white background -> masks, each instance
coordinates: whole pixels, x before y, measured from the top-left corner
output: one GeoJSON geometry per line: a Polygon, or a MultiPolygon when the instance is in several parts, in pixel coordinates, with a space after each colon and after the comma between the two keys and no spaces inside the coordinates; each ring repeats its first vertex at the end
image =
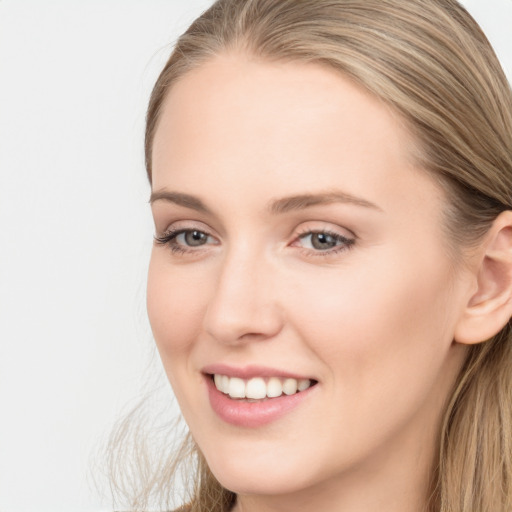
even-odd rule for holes
{"type": "MultiPolygon", "coordinates": [[[[152,342],[145,314],[145,277],[152,233],[143,157],[144,114],[150,89],[170,50],[173,41],[210,2],[206,0],[0,0],[0,512],[91,512],[110,509],[111,503],[92,489],[88,477],[91,451],[100,443],[124,407],[137,397],[149,373],[159,372],[158,362],[152,366],[152,342]]],[[[468,0],[464,3],[480,22],[496,49],[508,75],[512,79],[512,0],[468,0]]]]}

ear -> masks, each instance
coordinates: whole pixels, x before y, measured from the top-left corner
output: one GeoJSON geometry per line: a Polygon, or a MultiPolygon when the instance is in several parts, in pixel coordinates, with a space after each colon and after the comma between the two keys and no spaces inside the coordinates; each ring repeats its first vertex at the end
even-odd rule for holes
{"type": "Polygon", "coordinates": [[[512,315],[512,211],[504,211],[495,220],[487,235],[475,266],[476,292],[471,296],[455,329],[454,340],[459,343],[466,344],[476,344],[488,340],[498,333],[507,323],[512,315]]]}

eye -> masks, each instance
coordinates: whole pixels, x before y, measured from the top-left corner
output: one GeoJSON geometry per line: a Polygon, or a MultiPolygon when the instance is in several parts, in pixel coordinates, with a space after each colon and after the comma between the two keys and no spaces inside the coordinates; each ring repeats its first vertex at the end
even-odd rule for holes
{"type": "Polygon", "coordinates": [[[193,247],[202,245],[206,244],[208,240],[208,236],[206,233],[197,230],[185,231],[176,235],[175,240],[179,243],[189,246],[193,247]]]}
{"type": "Polygon", "coordinates": [[[302,234],[298,237],[300,247],[307,250],[319,253],[328,254],[336,253],[349,248],[355,243],[355,239],[348,238],[338,233],[327,231],[309,231],[302,234]]]}
{"type": "Polygon", "coordinates": [[[166,245],[170,247],[173,252],[181,253],[188,252],[193,252],[197,248],[209,244],[217,244],[216,239],[207,232],[196,229],[170,229],[161,236],[155,236],[155,242],[160,245],[166,245]]]}

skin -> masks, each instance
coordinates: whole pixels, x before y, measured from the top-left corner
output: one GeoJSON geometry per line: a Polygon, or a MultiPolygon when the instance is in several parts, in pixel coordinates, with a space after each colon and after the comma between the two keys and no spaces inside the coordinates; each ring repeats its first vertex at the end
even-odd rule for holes
{"type": "Polygon", "coordinates": [[[401,119],[384,104],[332,70],[314,64],[261,62],[242,54],[221,55],[184,76],[171,90],[164,107],[153,144],[153,213],[157,237],[171,228],[206,232],[204,245],[188,246],[183,234],[166,245],[156,243],[152,253],[148,283],[148,313],[162,361],[189,428],[215,476],[224,486],[238,494],[235,511],[422,511],[428,497],[430,472],[435,459],[440,418],[467,348],[453,341],[456,328],[476,287],[473,273],[452,261],[442,222],[444,194],[424,170],[417,169],[411,156],[415,144],[401,119]],[[201,368],[212,363],[271,366],[316,379],[318,383],[300,406],[272,423],[256,428],[237,427],[223,422],[211,409],[201,368]],[[270,201],[296,195],[330,193],[337,191],[354,196],[374,206],[339,200],[278,213],[267,210],[270,201]],[[311,232],[330,232],[354,241],[326,250],[313,247],[311,232]],[[189,194],[199,199],[209,211],[159,198],[162,192],[189,194]]]}

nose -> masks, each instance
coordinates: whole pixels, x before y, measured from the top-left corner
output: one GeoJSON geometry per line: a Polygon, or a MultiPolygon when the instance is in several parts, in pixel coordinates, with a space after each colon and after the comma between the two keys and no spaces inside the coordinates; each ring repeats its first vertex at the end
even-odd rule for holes
{"type": "Polygon", "coordinates": [[[273,273],[263,258],[252,255],[239,255],[233,254],[225,259],[219,271],[216,287],[209,301],[204,318],[204,330],[221,343],[234,345],[251,341],[270,339],[278,334],[283,326],[283,319],[282,310],[276,299],[275,288],[273,273]]]}

